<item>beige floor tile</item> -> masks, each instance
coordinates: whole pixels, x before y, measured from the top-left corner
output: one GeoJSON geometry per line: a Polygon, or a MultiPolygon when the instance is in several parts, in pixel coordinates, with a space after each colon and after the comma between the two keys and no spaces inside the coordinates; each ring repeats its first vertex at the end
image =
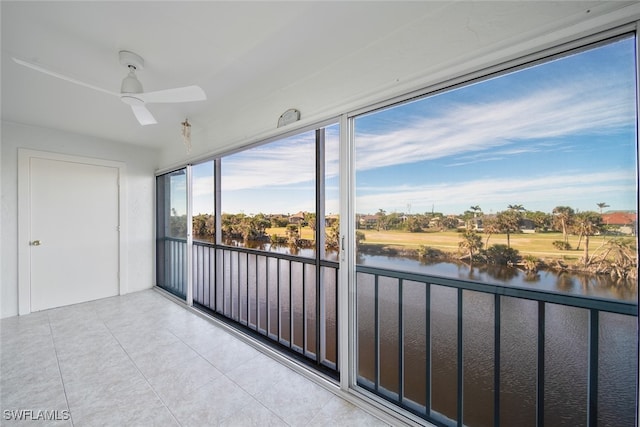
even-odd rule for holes
{"type": "MultiPolygon", "coordinates": [[[[203,319],[151,290],[0,320],[0,343],[2,347],[0,362],[0,409],[69,410],[72,419],[44,424],[84,426],[210,426],[296,426],[385,425],[380,421],[255,349],[222,328],[203,319]]],[[[0,420],[1,425],[14,425],[14,421],[0,420]]]]}

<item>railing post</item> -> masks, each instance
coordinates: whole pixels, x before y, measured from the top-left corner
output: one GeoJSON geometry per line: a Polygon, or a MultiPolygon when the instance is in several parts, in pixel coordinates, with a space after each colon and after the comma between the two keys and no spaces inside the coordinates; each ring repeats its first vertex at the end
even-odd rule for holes
{"type": "Polygon", "coordinates": [[[302,354],[307,357],[307,317],[306,294],[306,265],[302,264],[302,291],[301,289],[302,294],[302,354]]]}
{"type": "Polygon", "coordinates": [[[536,403],[536,426],[540,427],[544,427],[544,400],[545,356],[545,301],[538,301],[538,331],[537,354],[537,375],[536,388],[537,392],[536,403]]]}
{"type": "Polygon", "coordinates": [[[599,311],[595,309],[591,309],[589,319],[589,333],[588,346],[589,350],[588,359],[588,393],[587,397],[588,401],[587,422],[588,426],[593,427],[597,426],[598,410],[597,406],[598,398],[598,367],[599,359],[598,355],[599,351],[599,311]]]}
{"type": "Polygon", "coordinates": [[[457,425],[461,427],[463,426],[463,408],[464,402],[463,395],[464,391],[463,386],[464,382],[463,361],[463,290],[459,288],[457,290],[457,425]]]}
{"type": "Polygon", "coordinates": [[[426,376],[426,385],[425,408],[426,415],[430,417],[431,411],[431,335],[431,283],[425,283],[426,288],[425,291],[425,330],[426,338],[425,336],[426,350],[425,358],[426,370],[425,368],[426,376]]]}
{"type": "Polygon", "coordinates": [[[501,298],[499,294],[494,294],[494,426],[499,427],[500,423],[500,372],[501,332],[501,298]]]}
{"type": "Polygon", "coordinates": [[[380,335],[379,312],[379,276],[375,274],[374,279],[374,347],[374,367],[375,371],[374,376],[374,386],[376,391],[380,390],[379,389],[380,375],[380,335]]]}
{"type": "Polygon", "coordinates": [[[398,312],[398,398],[401,403],[403,401],[404,391],[404,335],[403,312],[403,279],[398,279],[398,305],[399,303],[398,312]]]}
{"type": "Polygon", "coordinates": [[[289,348],[292,349],[294,344],[294,325],[295,311],[293,305],[293,287],[292,282],[293,284],[292,277],[292,261],[288,261],[288,267],[289,273],[288,277],[289,297],[289,348]]]}

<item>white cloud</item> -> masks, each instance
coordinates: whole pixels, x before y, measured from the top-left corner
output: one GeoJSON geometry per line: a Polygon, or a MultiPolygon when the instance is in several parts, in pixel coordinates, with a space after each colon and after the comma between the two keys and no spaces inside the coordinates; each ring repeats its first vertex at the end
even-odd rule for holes
{"type": "MultiPolygon", "coordinates": [[[[357,128],[356,145],[357,170],[363,170],[447,158],[450,167],[492,160],[502,160],[520,154],[580,150],[571,142],[556,142],[565,136],[614,134],[635,121],[634,93],[614,78],[606,82],[579,81],[557,88],[542,88],[537,92],[514,96],[510,99],[453,105],[435,116],[407,116],[393,122],[393,128],[373,134],[357,128]]],[[[411,203],[413,212],[418,212],[421,206],[430,210],[431,206],[467,206],[470,202],[500,211],[508,203],[518,203],[532,209],[539,205],[584,199],[586,190],[591,198],[614,200],[612,194],[635,194],[634,177],[628,177],[629,172],[591,173],[573,171],[561,175],[532,177],[522,180],[495,179],[491,180],[476,180],[454,185],[410,186],[387,188],[358,188],[358,212],[375,211],[382,207],[396,207],[399,211],[411,203]]],[[[241,152],[222,159],[223,191],[265,189],[265,193],[278,187],[291,192],[286,205],[279,206],[273,201],[273,208],[290,210],[296,202],[293,189],[308,186],[312,190],[315,174],[314,132],[309,133],[241,152]]],[[[338,176],[338,159],[337,134],[331,134],[331,148],[326,151],[326,172],[328,177],[338,176]]],[[[242,204],[248,207],[253,201],[245,199],[242,204]]],[[[389,124],[388,118],[380,117],[389,124]]]]}
{"type": "Polygon", "coordinates": [[[193,177],[192,190],[194,197],[199,196],[204,196],[211,195],[214,191],[214,182],[212,176],[206,177],[193,177]]]}
{"type": "Polygon", "coordinates": [[[306,133],[295,139],[291,138],[279,142],[257,147],[222,159],[222,174],[223,190],[230,191],[244,189],[269,187],[311,182],[315,180],[315,149],[313,136],[306,133]]]}
{"type": "MultiPolygon", "coordinates": [[[[481,179],[452,184],[447,184],[367,188],[358,187],[359,194],[356,201],[356,210],[361,213],[374,212],[381,208],[387,210],[402,210],[410,203],[414,212],[430,211],[432,206],[437,210],[447,213],[460,213],[472,205],[480,205],[485,212],[503,210],[510,204],[521,204],[529,210],[545,209],[549,210],[558,205],[570,204],[568,200],[581,204],[575,208],[594,210],[599,200],[622,200],[621,195],[635,195],[635,177],[628,172],[620,171],[594,173],[566,173],[554,175],[545,175],[514,180],[494,179],[481,179]]],[[[633,204],[631,197],[627,202],[633,204]]]]}
{"type": "MultiPolygon", "coordinates": [[[[372,134],[360,132],[356,134],[357,168],[363,170],[473,153],[489,153],[494,157],[498,154],[506,155],[531,150],[532,141],[574,135],[610,132],[634,122],[633,94],[614,84],[610,86],[596,86],[576,83],[567,87],[542,90],[538,92],[503,101],[459,105],[449,109],[439,116],[421,118],[405,124],[403,128],[391,130],[385,133],[372,134]],[[505,148],[496,152],[492,151],[500,147],[505,148]]],[[[534,145],[535,149],[544,149],[544,144],[534,145]]]]}
{"type": "MultiPolygon", "coordinates": [[[[315,132],[308,132],[303,134],[280,141],[251,149],[222,159],[222,174],[223,190],[227,191],[256,188],[265,188],[277,186],[289,186],[302,183],[315,183],[315,132]]],[[[326,136],[327,146],[325,154],[325,172],[327,177],[337,176],[339,171],[339,155],[338,136],[328,131],[326,136]]]]}

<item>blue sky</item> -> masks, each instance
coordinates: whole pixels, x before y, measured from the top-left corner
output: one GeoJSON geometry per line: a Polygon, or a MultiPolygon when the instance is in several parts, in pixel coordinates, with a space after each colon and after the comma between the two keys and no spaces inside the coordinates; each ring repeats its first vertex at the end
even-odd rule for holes
{"type": "MultiPolygon", "coordinates": [[[[628,38],[611,44],[384,110],[355,118],[356,153],[356,212],[373,214],[380,209],[390,212],[429,212],[460,213],[477,204],[486,213],[503,210],[510,204],[519,204],[530,210],[550,211],[557,205],[567,205],[579,210],[598,210],[596,203],[605,202],[614,210],[635,210],[637,189],[636,159],[634,39],[628,38]]],[[[266,213],[294,213],[301,210],[314,211],[314,189],[313,131],[222,158],[223,212],[266,213]]],[[[338,127],[333,126],[327,130],[327,213],[338,213],[338,127]]],[[[211,179],[194,170],[194,212],[209,212],[211,179]]]]}

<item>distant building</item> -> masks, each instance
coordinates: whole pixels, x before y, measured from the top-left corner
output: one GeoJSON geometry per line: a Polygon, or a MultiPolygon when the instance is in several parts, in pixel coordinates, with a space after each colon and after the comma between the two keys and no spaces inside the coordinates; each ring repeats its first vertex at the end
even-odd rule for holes
{"type": "Polygon", "coordinates": [[[305,213],[302,211],[299,212],[290,216],[289,217],[289,223],[292,224],[296,224],[298,225],[304,222],[305,218],[305,213]]]}
{"type": "Polygon", "coordinates": [[[325,218],[325,224],[326,226],[330,226],[339,221],[339,215],[337,214],[333,214],[331,215],[326,215],[325,218]]]}
{"type": "Polygon", "coordinates": [[[525,219],[521,219],[520,224],[520,230],[524,233],[535,233],[535,224],[532,220],[524,218],[525,219]]]}
{"type": "Polygon", "coordinates": [[[362,228],[367,229],[376,228],[378,221],[379,217],[375,215],[361,215],[358,222],[361,229],[362,228]]]}
{"type": "Polygon", "coordinates": [[[637,235],[637,213],[629,212],[620,211],[616,212],[611,212],[602,214],[603,225],[609,226],[609,230],[626,235],[637,235]]]}

